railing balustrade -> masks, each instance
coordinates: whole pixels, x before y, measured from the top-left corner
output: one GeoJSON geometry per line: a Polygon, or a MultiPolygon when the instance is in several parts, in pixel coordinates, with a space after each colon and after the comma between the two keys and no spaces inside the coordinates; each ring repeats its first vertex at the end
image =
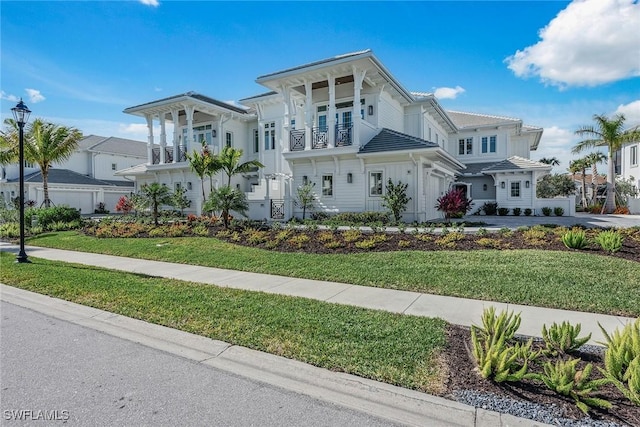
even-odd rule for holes
{"type": "Polygon", "coordinates": [[[337,147],[348,146],[352,145],[353,141],[352,136],[352,131],[353,127],[352,123],[348,123],[344,124],[338,124],[335,129],[335,146],[337,147]]]}
{"type": "Polygon", "coordinates": [[[290,151],[300,151],[305,149],[305,130],[290,130],[290,151]]]}
{"type": "Polygon", "coordinates": [[[328,144],[328,132],[326,127],[314,127],[312,130],[312,149],[320,149],[327,148],[328,144]]]}

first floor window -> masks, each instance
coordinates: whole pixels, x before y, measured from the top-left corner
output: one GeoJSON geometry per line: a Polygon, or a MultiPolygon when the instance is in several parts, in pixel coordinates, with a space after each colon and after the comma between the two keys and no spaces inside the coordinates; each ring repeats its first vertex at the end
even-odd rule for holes
{"type": "Polygon", "coordinates": [[[291,119],[290,122],[290,126],[291,130],[295,130],[296,128],[296,119],[291,119]]]}
{"type": "Polygon", "coordinates": [[[175,190],[176,192],[180,191],[182,187],[182,186],[181,182],[177,182],[174,184],[175,190]]]}
{"type": "Polygon", "coordinates": [[[382,172],[370,172],[369,177],[370,196],[379,196],[383,195],[383,176],[382,172]]]}
{"type": "Polygon", "coordinates": [[[227,147],[232,147],[233,141],[233,134],[230,132],[226,132],[225,139],[225,143],[227,147]]]}
{"type": "Polygon", "coordinates": [[[323,175],[322,178],[322,195],[328,197],[334,196],[333,195],[333,176],[331,175],[323,175]]]}
{"type": "Polygon", "coordinates": [[[511,197],[520,197],[520,181],[513,181],[515,182],[511,182],[510,186],[511,188],[511,192],[510,190],[511,197]]]}
{"type": "Polygon", "coordinates": [[[633,166],[637,166],[638,164],[638,146],[636,145],[637,146],[632,146],[630,149],[630,164],[633,166]]]}
{"type": "Polygon", "coordinates": [[[117,170],[117,165],[116,163],[112,163],[111,166],[111,170],[115,170],[113,171],[117,170]]]}

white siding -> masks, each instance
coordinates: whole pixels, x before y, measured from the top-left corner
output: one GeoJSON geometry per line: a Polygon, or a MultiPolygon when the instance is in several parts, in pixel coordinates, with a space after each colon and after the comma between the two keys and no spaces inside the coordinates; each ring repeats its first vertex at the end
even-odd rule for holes
{"type": "Polygon", "coordinates": [[[379,128],[388,128],[400,132],[404,132],[404,114],[403,107],[389,95],[385,92],[383,92],[379,100],[378,106],[379,116],[379,128]]]}

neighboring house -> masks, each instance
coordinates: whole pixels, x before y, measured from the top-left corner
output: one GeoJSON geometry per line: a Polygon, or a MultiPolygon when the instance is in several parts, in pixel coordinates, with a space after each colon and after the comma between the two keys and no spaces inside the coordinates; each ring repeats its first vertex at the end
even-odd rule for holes
{"type": "MultiPolygon", "coordinates": [[[[640,140],[632,143],[626,144],[621,148],[617,164],[620,168],[619,174],[621,178],[632,181],[637,189],[640,189],[640,140]]],[[[635,199],[630,199],[629,206],[631,213],[640,214],[640,198],[636,197],[635,199]]]]}
{"type": "MultiPolygon", "coordinates": [[[[106,210],[113,211],[118,200],[122,195],[129,195],[134,189],[134,182],[119,176],[114,176],[114,172],[118,169],[138,164],[147,159],[147,148],[144,142],[120,138],[90,135],[80,140],[76,150],[66,162],[53,164],[48,175],[49,198],[54,205],[66,205],[80,209],[82,213],[93,213],[102,202],[106,210]]],[[[41,172],[37,164],[25,164],[25,200],[34,202],[37,207],[43,204],[44,198],[41,172]]],[[[18,164],[4,166],[0,183],[0,202],[7,206],[19,193],[19,171],[18,164]]]]}
{"type": "MultiPolygon", "coordinates": [[[[586,193],[586,197],[587,203],[591,201],[597,186],[597,197],[600,204],[604,203],[606,198],[605,194],[607,181],[606,176],[598,174],[596,177],[596,182],[594,186],[592,174],[585,174],[584,177],[586,193]]],[[[572,179],[576,187],[576,204],[582,204],[582,187],[583,181],[581,172],[573,174],[569,173],[567,175],[572,179]]]]}
{"type": "MultiPolygon", "coordinates": [[[[537,149],[543,129],[524,125],[520,119],[446,111],[432,94],[407,91],[369,50],[334,57],[258,77],[257,82],[269,89],[267,93],[239,100],[244,108],[191,92],[127,108],[123,112],[143,117],[149,130],[146,163],[118,171],[115,175],[135,178],[137,186],[157,180],[174,188],[185,187],[192,201],[191,212],[200,213],[202,204],[202,184],[207,195],[211,189],[208,177],[203,183],[191,171],[185,154],[201,148],[203,140],[213,153],[218,153],[227,144],[244,151],[243,161],[257,159],[266,167],[233,179],[232,185],[248,193],[250,218],[273,220],[301,216],[301,210],[294,203],[297,188],[305,183],[315,183],[316,209],[327,212],[383,211],[383,197],[388,179],[409,184],[408,194],[411,198],[404,216],[407,221],[424,221],[442,217],[435,207],[437,199],[453,185],[462,187],[480,208],[484,201],[497,201],[500,206],[537,209],[547,205],[536,199],[536,181],[551,170],[551,166],[529,160],[530,151],[537,149]],[[159,139],[152,133],[155,121],[161,125],[159,139]],[[174,125],[172,135],[165,134],[167,121],[174,125]]],[[[218,175],[213,181],[214,188],[225,181],[218,175]]],[[[565,212],[573,212],[572,205],[566,200],[565,212]]]]}

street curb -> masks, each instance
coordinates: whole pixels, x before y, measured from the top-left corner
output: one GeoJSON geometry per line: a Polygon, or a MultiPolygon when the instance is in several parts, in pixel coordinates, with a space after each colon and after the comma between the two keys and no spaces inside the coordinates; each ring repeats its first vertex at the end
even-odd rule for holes
{"type": "Polygon", "coordinates": [[[225,371],[318,399],[409,426],[474,426],[478,427],[509,426],[531,427],[547,425],[530,420],[476,408],[446,399],[340,372],[334,372],[297,361],[177,330],[9,286],[0,283],[0,300],[66,321],[147,346],[225,371]]]}

